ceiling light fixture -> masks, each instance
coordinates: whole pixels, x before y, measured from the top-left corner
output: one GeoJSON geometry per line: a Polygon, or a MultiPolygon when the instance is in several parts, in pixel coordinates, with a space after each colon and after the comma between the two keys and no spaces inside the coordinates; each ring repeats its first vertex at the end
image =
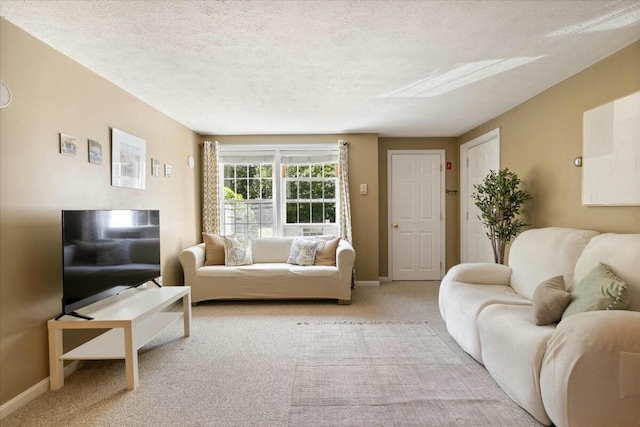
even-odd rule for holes
{"type": "Polygon", "coordinates": [[[434,97],[492,76],[537,60],[545,56],[530,56],[487,60],[458,64],[452,69],[444,71],[438,71],[425,78],[409,84],[403,87],[379,95],[379,97],[395,98],[408,97],[434,97]]]}

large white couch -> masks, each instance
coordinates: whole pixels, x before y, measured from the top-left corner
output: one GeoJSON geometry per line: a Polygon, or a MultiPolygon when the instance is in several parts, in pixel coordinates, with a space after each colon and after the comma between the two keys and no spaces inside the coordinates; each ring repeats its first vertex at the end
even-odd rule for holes
{"type": "Polygon", "coordinates": [[[450,269],[442,281],[439,297],[440,311],[449,332],[462,348],[482,364],[510,397],[543,424],[564,427],[640,426],[640,234],[600,234],[594,231],[553,227],[524,231],[514,241],[509,252],[509,266],[477,263],[458,265],[450,269]],[[600,262],[608,264],[615,275],[627,283],[630,301],[628,310],[589,311],[571,315],[554,324],[539,326],[535,324],[532,302],[534,292],[540,283],[554,276],[563,275],[569,292],[600,262]]]}
{"type": "Polygon", "coordinates": [[[191,286],[192,302],[222,299],[337,299],[340,304],[349,304],[351,297],[351,280],[355,257],[355,251],[351,244],[344,240],[340,240],[336,252],[336,266],[317,265],[307,266],[292,265],[287,263],[294,237],[252,239],[251,244],[253,264],[240,266],[214,265],[205,265],[205,243],[185,249],[179,256],[184,272],[185,285],[191,286]]]}

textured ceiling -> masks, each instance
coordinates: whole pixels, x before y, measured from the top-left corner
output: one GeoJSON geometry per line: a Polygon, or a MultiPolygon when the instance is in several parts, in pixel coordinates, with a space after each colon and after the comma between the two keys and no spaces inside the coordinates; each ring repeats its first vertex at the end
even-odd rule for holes
{"type": "Polygon", "coordinates": [[[371,132],[386,136],[456,136],[506,111],[640,38],[640,1],[628,1],[178,1],[0,1],[0,15],[71,58],[197,132],[204,134],[285,134],[371,132]]]}

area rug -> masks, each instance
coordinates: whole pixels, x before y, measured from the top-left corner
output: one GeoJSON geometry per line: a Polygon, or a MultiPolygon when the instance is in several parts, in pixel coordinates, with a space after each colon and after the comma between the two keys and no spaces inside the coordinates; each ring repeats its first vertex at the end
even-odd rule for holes
{"type": "Polygon", "coordinates": [[[296,365],[288,422],[289,426],[438,426],[522,426],[522,415],[515,415],[510,400],[489,387],[461,361],[433,331],[426,322],[339,322],[319,325],[301,324],[306,332],[296,365]]]}

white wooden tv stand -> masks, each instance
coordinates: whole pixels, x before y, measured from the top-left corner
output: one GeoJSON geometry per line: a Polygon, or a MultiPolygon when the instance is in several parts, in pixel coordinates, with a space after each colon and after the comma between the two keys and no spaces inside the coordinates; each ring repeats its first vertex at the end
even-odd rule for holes
{"type": "Polygon", "coordinates": [[[64,384],[64,360],[125,359],[127,389],[134,389],[139,385],[138,372],[138,350],[170,325],[179,320],[184,319],[184,337],[190,336],[191,318],[191,301],[190,286],[166,286],[158,288],[133,288],[121,293],[78,310],[79,314],[91,316],[94,320],[85,320],[70,316],[64,316],[57,320],[48,320],[50,379],[50,390],[60,389],[64,384]],[[110,330],[83,344],[63,354],[63,329],[110,329],[110,330]],[[182,312],[164,311],[180,299],[182,299],[182,312]]]}

